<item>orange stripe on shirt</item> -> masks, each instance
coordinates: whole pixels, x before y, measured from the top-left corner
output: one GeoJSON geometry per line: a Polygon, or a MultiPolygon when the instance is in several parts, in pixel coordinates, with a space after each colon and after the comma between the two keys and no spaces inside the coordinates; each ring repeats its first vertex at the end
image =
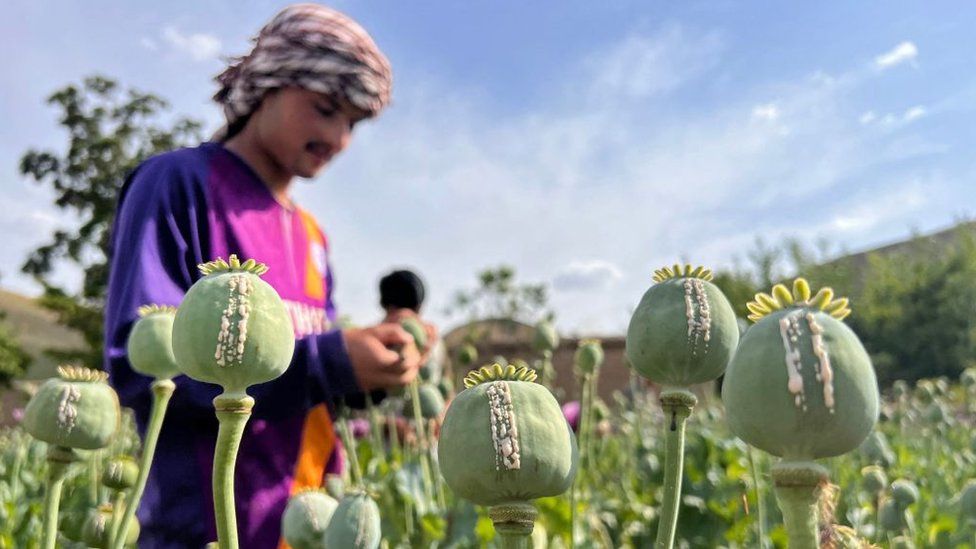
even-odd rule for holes
{"type": "MultiPolygon", "coordinates": [[[[290,494],[293,495],[306,488],[318,488],[322,486],[325,469],[334,447],[336,439],[332,421],[327,408],[325,404],[319,404],[311,409],[307,414],[303,426],[298,458],[295,466],[290,494]]],[[[278,549],[289,549],[287,544],[283,539],[279,541],[278,549]]]]}
{"type": "Polygon", "coordinates": [[[325,298],[325,289],[324,285],[325,267],[326,243],[318,226],[311,214],[302,209],[298,209],[305,229],[308,245],[305,256],[305,290],[306,296],[312,299],[321,300],[325,298]]]}

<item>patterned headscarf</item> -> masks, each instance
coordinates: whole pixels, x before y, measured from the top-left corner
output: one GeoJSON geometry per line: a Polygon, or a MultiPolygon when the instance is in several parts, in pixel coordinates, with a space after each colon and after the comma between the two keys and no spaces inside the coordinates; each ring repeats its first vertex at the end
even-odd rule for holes
{"type": "Polygon", "coordinates": [[[389,101],[392,82],[391,66],[368,34],[360,25],[342,13],[318,4],[296,4],[285,8],[261,30],[250,53],[234,60],[228,68],[215,79],[222,86],[213,99],[222,105],[227,122],[226,127],[218,133],[217,138],[226,138],[226,128],[247,117],[256,109],[266,92],[280,87],[295,86],[336,97],[343,97],[369,117],[376,116],[389,101]]]}

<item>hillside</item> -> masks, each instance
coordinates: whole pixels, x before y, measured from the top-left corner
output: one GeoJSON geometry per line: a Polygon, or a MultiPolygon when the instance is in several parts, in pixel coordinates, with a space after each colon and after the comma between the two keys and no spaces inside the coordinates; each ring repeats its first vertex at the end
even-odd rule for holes
{"type": "Polygon", "coordinates": [[[39,306],[34,299],[11,292],[0,289],[0,311],[7,316],[0,322],[9,329],[22,346],[34,359],[25,379],[44,379],[53,375],[56,365],[54,360],[44,355],[43,350],[48,349],[68,350],[81,347],[84,343],[80,335],[58,324],[55,315],[39,306]]]}

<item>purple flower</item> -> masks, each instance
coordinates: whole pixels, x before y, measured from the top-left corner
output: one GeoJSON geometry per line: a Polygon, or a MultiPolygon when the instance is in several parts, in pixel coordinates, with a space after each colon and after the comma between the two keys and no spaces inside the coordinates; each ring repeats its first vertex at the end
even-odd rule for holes
{"type": "Polygon", "coordinates": [[[370,424],[368,420],[363,418],[354,418],[349,421],[353,436],[357,439],[362,439],[368,436],[370,432],[370,424]]]}
{"type": "Polygon", "coordinates": [[[562,412],[567,421],[570,425],[574,432],[578,431],[579,423],[581,413],[581,405],[579,401],[569,401],[562,405],[562,412]]]}

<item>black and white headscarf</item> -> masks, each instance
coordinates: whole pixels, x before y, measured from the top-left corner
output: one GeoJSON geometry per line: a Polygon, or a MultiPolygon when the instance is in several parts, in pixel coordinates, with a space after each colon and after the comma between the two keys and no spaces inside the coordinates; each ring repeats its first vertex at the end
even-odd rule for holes
{"type": "Polygon", "coordinates": [[[217,135],[218,140],[227,138],[227,128],[240,129],[238,123],[247,119],[268,91],[282,87],[295,86],[345,99],[369,118],[377,114],[389,103],[392,81],[391,65],[368,34],[359,24],[340,12],[317,4],[297,4],[285,8],[265,26],[254,40],[255,45],[248,55],[236,59],[215,79],[221,87],[213,99],[222,105],[227,124],[217,135]]]}

